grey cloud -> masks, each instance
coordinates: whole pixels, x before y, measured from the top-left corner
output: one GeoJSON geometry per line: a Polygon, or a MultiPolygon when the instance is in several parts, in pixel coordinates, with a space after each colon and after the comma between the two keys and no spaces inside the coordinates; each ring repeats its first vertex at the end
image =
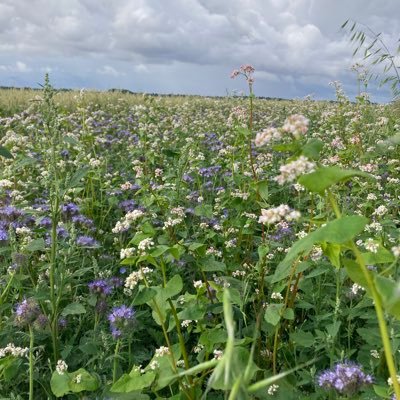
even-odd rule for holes
{"type": "MultiPolygon", "coordinates": [[[[385,33],[384,39],[391,45],[395,43],[400,13],[396,0],[233,0],[228,2],[216,0],[2,0],[0,7],[0,55],[11,60],[15,67],[17,61],[30,65],[36,65],[36,72],[46,67],[69,74],[77,82],[81,82],[93,71],[114,80],[121,79],[120,84],[126,84],[131,69],[147,78],[151,71],[163,71],[177,87],[176,91],[193,89],[192,84],[183,85],[182,73],[189,80],[197,79],[200,66],[205,71],[225,71],[247,62],[254,64],[258,72],[257,79],[271,88],[280,83],[287,92],[317,85],[338,78],[350,83],[351,50],[348,40],[339,29],[346,18],[355,18],[385,33]],[[74,66],[80,70],[70,70],[74,66]]],[[[0,78],[7,77],[7,68],[0,70],[0,78]]],[[[199,86],[198,90],[204,90],[204,86],[199,86]]],[[[4,67],[9,64],[0,62],[4,67]]],[[[166,86],[159,82],[160,87],[166,86]]]]}

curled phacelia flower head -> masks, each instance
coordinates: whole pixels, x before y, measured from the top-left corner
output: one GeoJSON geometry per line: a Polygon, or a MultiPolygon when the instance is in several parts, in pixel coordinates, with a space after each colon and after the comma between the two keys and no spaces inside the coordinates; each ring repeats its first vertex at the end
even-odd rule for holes
{"type": "Polygon", "coordinates": [[[337,363],[333,368],[321,373],[318,378],[318,386],[327,390],[335,390],[339,395],[351,396],[359,392],[362,387],[373,383],[373,377],[370,375],[363,372],[361,366],[351,362],[337,363]]]}
{"type": "Polygon", "coordinates": [[[110,327],[112,335],[115,339],[122,337],[125,332],[132,326],[134,319],[135,314],[135,310],[125,305],[121,305],[121,306],[113,308],[111,313],[107,316],[110,323],[110,327]]]}
{"type": "Polygon", "coordinates": [[[40,309],[38,304],[36,300],[32,298],[25,299],[20,303],[18,303],[15,309],[15,321],[16,325],[23,327],[30,325],[35,321],[40,314],[40,309]]]}

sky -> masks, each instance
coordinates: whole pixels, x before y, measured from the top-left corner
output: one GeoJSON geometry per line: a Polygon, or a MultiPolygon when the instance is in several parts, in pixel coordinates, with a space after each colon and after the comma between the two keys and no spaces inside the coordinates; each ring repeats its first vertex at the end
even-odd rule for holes
{"type": "MultiPolygon", "coordinates": [[[[349,18],[366,24],[376,32],[381,32],[385,43],[395,51],[400,34],[400,0],[111,0],[0,0],[0,86],[22,86],[39,87],[47,71],[54,87],[107,90],[111,88],[128,89],[135,92],[189,94],[212,96],[223,96],[247,90],[244,79],[230,79],[230,72],[243,64],[251,64],[256,68],[254,88],[255,95],[272,97],[299,98],[311,95],[316,99],[334,99],[334,89],[328,84],[332,81],[341,81],[348,96],[353,99],[357,92],[357,78],[351,67],[357,59],[352,57],[353,49],[348,36],[340,27],[349,18]]],[[[390,101],[390,90],[370,85],[371,99],[378,102],[390,101]]]]}

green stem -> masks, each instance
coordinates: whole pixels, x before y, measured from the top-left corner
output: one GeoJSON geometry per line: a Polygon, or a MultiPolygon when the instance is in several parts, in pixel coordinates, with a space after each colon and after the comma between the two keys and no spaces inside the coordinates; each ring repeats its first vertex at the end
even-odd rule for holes
{"type": "Polygon", "coordinates": [[[34,368],[33,355],[34,337],[34,333],[31,325],[29,325],[30,344],[29,355],[29,400],[33,400],[34,399],[33,394],[34,394],[33,381],[33,372],[34,368]]]}
{"type": "Polygon", "coordinates": [[[118,356],[120,344],[120,340],[118,338],[115,348],[113,364],[113,385],[116,381],[117,370],[118,362],[118,356]]]}
{"type": "Polygon", "coordinates": [[[356,257],[357,262],[361,268],[368,285],[368,287],[372,295],[374,302],[375,309],[378,321],[381,338],[383,343],[386,362],[393,384],[393,387],[395,392],[396,398],[400,399],[400,387],[399,383],[397,379],[397,373],[392,353],[392,347],[390,342],[390,338],[385,319],[381,299],[376,289],[369,270],[368,270],[360,252],[355,244],[351,242],[351,247],[356,257]]]}
{"type": "MultiPolygon", "coordinates": [[[[359,250],[354,242],[350,242],[350,247],[355,255],[356,256],[356,260],[361,269],[366,281],[374,302],[375,311],[377,316],[381,338],[383,344],[386,362],[390,376],[392,380],[396,398],[400,399],[400,385],[397,379],[397,373],[392,351],[392,347],[390,342],[390,338],[386,323],[380,296],[376,289],[370,273],[359,250]]],[[[338,205],[331,192],[329,190],[328,194],[329,200],[337,217],[340,218],[341,214],[338,205]]]]}

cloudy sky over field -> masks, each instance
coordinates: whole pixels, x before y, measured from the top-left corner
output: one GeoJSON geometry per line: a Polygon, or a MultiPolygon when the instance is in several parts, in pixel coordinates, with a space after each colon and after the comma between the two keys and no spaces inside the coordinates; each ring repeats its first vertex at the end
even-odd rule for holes
{"type": "MultiPolygon", "coordinates": [[[[252,63],[256,69],[255,95],[291,98],[314,94],[316,98],[333,98],[333,91],[328,82],[335,80],[343,81],[347,94],[354,96],[357,90],[355,74],[349,70],[353,62],[351,44],[340,27],[346,19],[353,18],[368,25],[377,32],[382,32],[384,40],[394,49],[399,35],[400,6],[397,0],[131,0],[0,0],[0,86],[38,86],[47,70],[50,74],[52,82],[58,87],[107,89],[122,88],[143,92],[178,93],[209,95],[224,95],[228,92],[245,90],[244,81],[229,79],[231,70],[244,63],[252,63]]],[[[389,100],[389,90],[373,90],[373,101],[389,100]]]]}

